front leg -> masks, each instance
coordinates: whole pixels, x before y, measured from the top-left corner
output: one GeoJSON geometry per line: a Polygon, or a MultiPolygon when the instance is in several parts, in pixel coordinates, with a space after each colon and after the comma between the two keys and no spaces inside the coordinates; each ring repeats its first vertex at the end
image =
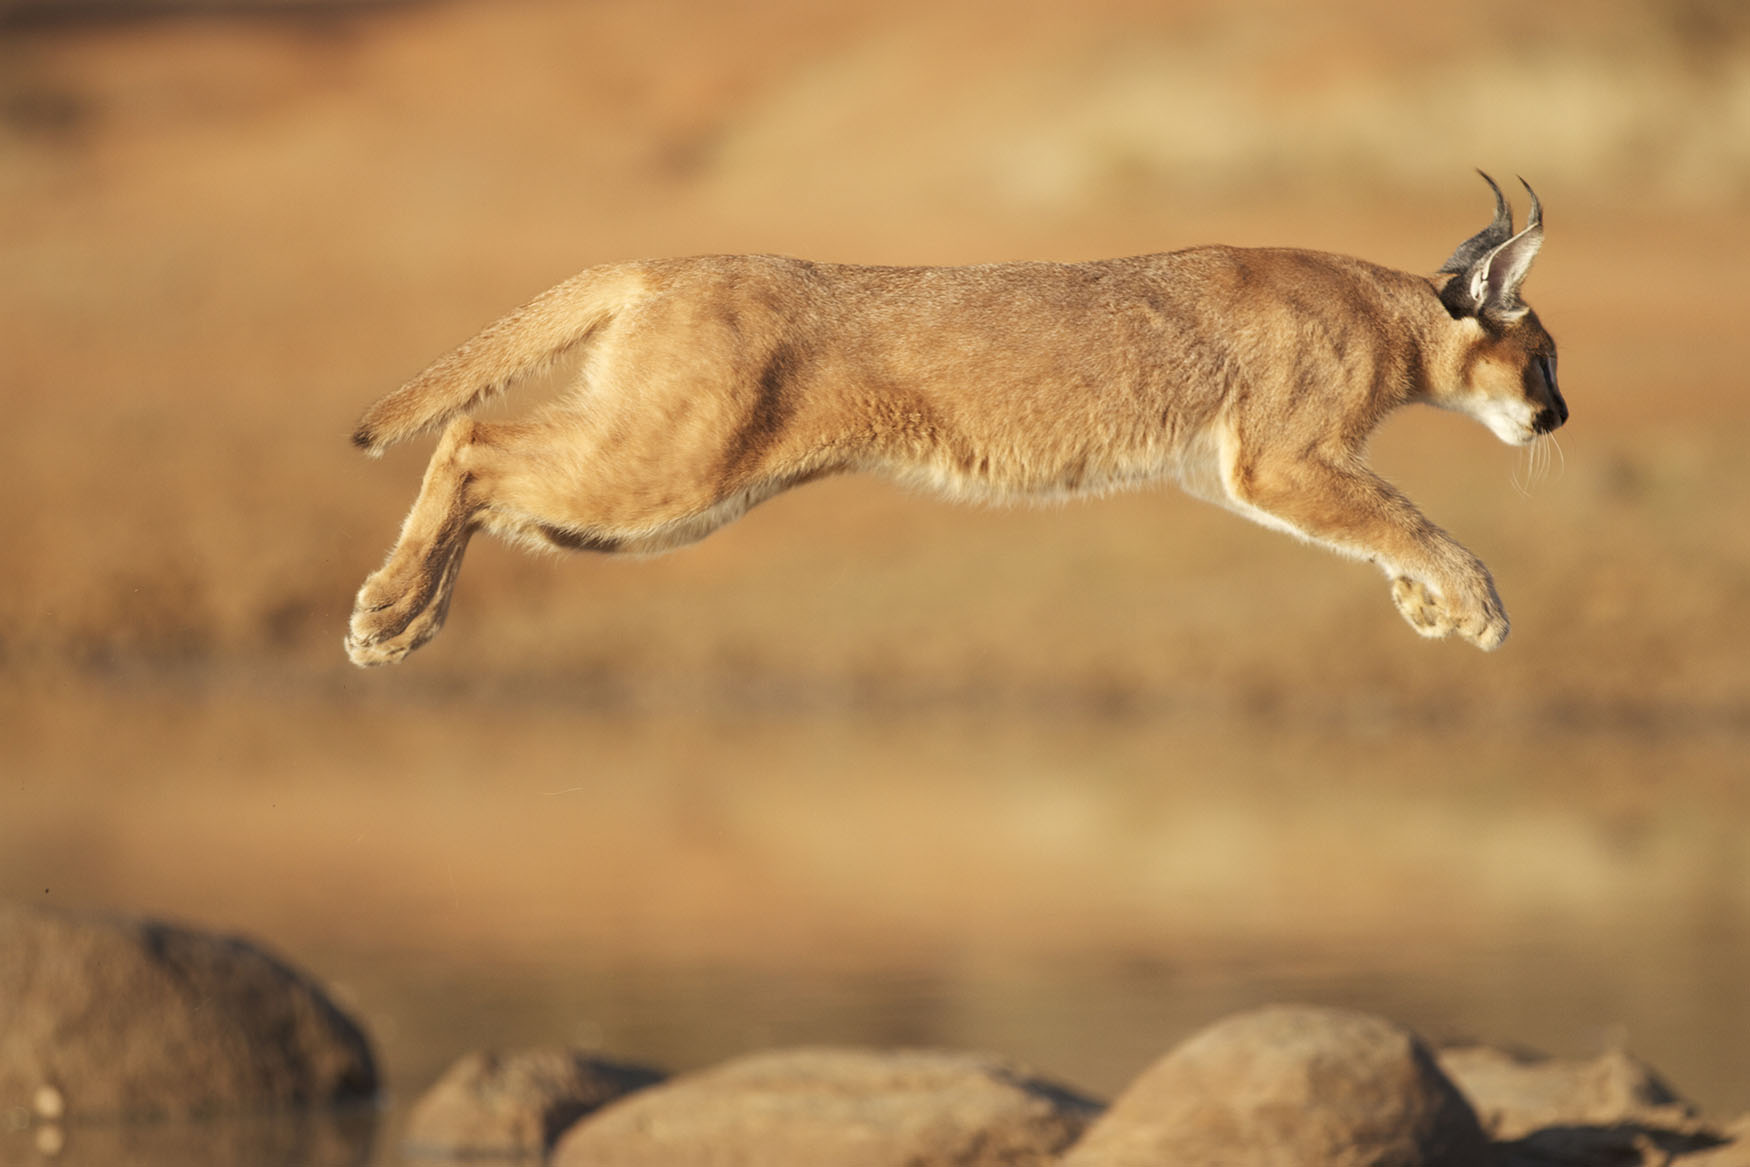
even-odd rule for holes
{"type": "Polygon", "coordinates": [[[1402,615],[1420,636],[1439,638],[1455,634],[1486,651],[1499,647],[1509,632],[1509,621],[1490,574],[1480,560],[1424,516],[1407,498],[1354,457],[1334,457],[1318,454],[1289,457],[1244,456],[1235,451],[1224,457],[1224,484],[1231,502],[1250,517],[1381,567],[1391,581],[1391,596],[1402,615]]]}

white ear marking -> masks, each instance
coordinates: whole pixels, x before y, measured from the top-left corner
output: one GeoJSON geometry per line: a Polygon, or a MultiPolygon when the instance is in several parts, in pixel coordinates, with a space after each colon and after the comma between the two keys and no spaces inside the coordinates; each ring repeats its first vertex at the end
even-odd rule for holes
{"type": "Polygon", "coordinates": [[[1468,290],[1471,301],[1480,308],[1485,306],[1487,287],[1488,264],[1486,259],[1473,267],[1470,273],[1468,290]]]}
{"type": "Polygon", "coordinates": [[[1470,288],[1480,313],[1510,320],[1525,313],[1519,301],[1519,290],[1542,244],[1543,230],[1540,218],[1483,257],[1472,271],[1470,288]]]}

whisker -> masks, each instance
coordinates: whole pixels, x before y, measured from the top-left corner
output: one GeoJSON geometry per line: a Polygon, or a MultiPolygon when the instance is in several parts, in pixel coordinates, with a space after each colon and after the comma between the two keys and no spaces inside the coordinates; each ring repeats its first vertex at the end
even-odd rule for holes
{"type": "Polygon", "coordinates": [[[1529,498],[1536,486],[1551,478],[1553,469],[1556,478],[1565,474],[1565,454],[1554,434],[1543,434],[1524,449],[1523,464],[1515,467],[1511,481],[1517,492],[1529,498]]]}
{"type": "Polygon", "coordinates": [[[1516,492],[1525,497],[1530,497],[1530,486],[1534,478],[1534,472],[1537,442],[1525,447],[1521,458],[1516,461],[1510,480],[1516,492]]]}

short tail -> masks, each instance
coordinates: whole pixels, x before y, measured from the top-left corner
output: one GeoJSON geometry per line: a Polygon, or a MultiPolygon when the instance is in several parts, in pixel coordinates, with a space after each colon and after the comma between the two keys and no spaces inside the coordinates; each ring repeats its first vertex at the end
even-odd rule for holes
{"type": "Polygon", "coordinates": [[[642,281],[633,267],[592,268],[549,290],[493,324],[367,409],[352,437],[353,444],[375,458],[389,446],[433,430],[523,378],[540,372],[566,351],[586,339],[642,290],[642,281]]]}

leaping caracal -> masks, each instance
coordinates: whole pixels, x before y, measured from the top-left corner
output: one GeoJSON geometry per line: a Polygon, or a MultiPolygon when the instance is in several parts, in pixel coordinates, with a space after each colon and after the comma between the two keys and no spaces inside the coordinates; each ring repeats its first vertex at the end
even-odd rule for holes
{"type": "Polygon", "coordinates": [[[1517,233],[1499,186],[1494,217],[1430,278],[1317,251],[1212,246],[1099,262],[930,267],[834,265],[770,256],[713,256],[592,267],[518,308],[369,408],[353,438],[369,454],[447,423],[395,548],[359,591],[345,647],[362,666],[396,662],[440,631],[468,540],[480,529],[534,548],[652,553],[695,541],[781,491],[829,474],[869,470],[965,499],[1064,498],[1167,480],[1254,520],[1379,566],[1400,612],[1422,636],[1457,635],[1486,650],[1500,645],[1510,625],[1487,568],[1364,463],[1365,440],[1389,410],[1418,401],[1471,415],[1506,443],[1525,445],[1563,425],[1569,412],[1556,383],[1556,344],[1519,292],[1543,238],[1542,209],[1532,189],[1528,225],[1517,233]],[[582,344],[582,368],[566,395],[530,420],[489,424],[463,416],[471,407],[582,344]]]}

